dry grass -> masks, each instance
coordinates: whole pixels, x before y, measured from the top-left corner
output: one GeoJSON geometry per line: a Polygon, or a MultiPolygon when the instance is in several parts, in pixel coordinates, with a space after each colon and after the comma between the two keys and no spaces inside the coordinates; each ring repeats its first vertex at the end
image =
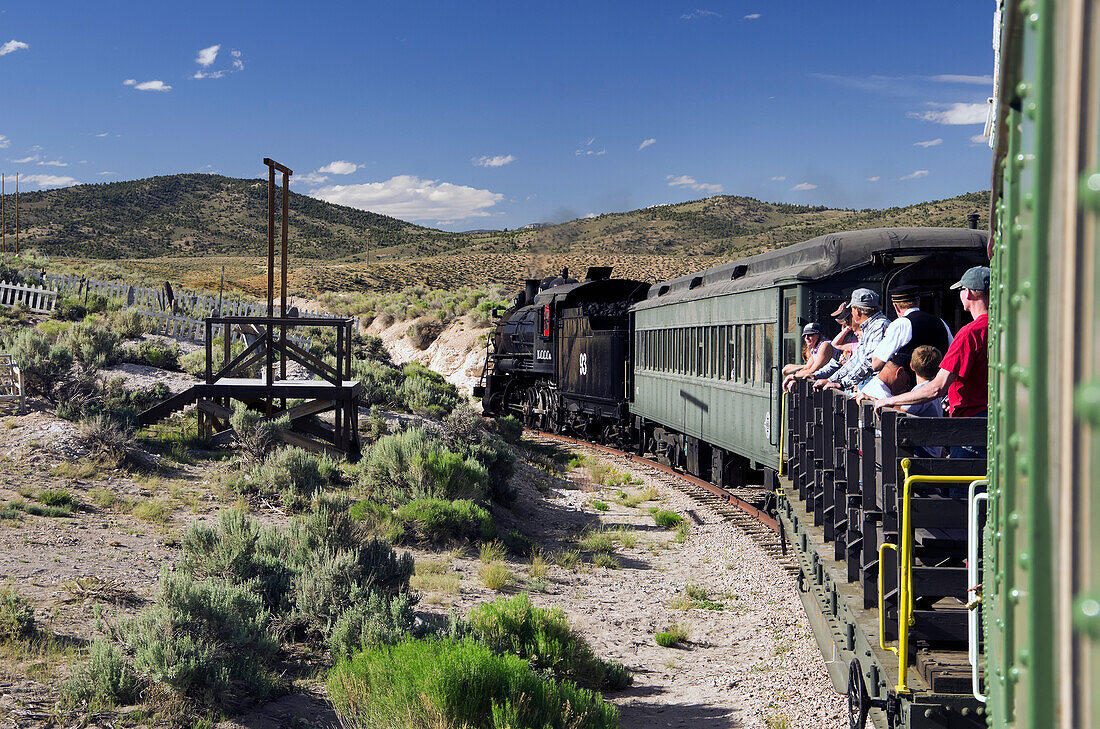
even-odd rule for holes
{"type": "Polygon", "coordinates": [[[594,566],[610,569],[618,569],[620,565],[617,559],[611,554],[601,552],[595,555],[593,562],[594,566]]]}
{"type": "Polygon", "coordinates": [[[164,500],[157,499],[136,503],[130,511],[136,517],[144,521],[152,523],[164,523],[168,521],[174,508],[172,504],[164,500]]]}
{"type": "Polygon", "coordinates": [[[507,557],[507,549],[503,543],[499,541],[494,541],[485,543],[480,546],[479,555],[480,561],[486,564],[502,561],[507,557]]]}
{"type": "Polygon", "coordinates": [[[483,585],[490,590],[499,591],[503,590],[507,585],[513,581],[513,577],[509,569],[504,565],[497,563],[493,563],[483,566],[480,572],[480,578],[483,585]]]}
{"type": "Polygon", "coordinates": [[[416,573],[410,579],[410,587],[415,590],[421,592],[435,594],[456,595],[460,592],[461,577],[455,573],[416,573]]]}
{"type": "Polygon", "coordinates": [[[78,480],[86,480],[93,479],[97,480],[103,477],[102,471],[106,469],[100,464],[89,459],[78,462],[73,462],[63,461],[50,469],[50,474],[57,477],[78,480]]]}
{"type": "Polygon", "coordinates": [[[650,488],[631,493],[625,490],[620,490],[614,500],[621,505],[632,508],[636,507],[640,504],[656,499],[659,494],[656,488],[650,488]]]}
{"type": "Polygon", "coordinates": [[[560,567],[571,570],[576,569],[580,563],[580,552],[577,550],[561,550],[553,554],[552,561],[560,567]]]}
{"type": "Polygon", "coordinates": [[[532,556],[531,563],[528,569],[528,575],[531,580],[544,580],[548,578],[549,570],[549,566],[542,554],[536,551],[532,556]]]}

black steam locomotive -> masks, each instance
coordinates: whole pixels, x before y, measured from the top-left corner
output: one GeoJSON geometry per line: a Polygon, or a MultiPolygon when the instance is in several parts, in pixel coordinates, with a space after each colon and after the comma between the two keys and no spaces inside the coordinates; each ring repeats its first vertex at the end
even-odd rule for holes
{"type": "Polygon", "coordinates": [[[526,426],[552,432],[570,432],[601,442],[627,445],[629,416],[624,395],[629,386],[630,306],[646,297],[651,284],[640,281],[610,278],[611,267],[591,267],[582,281],[570,277],[567,268],[557,277],[530,279],[498,322],[488,342],[489,352],[481,382],[474,388],[474,396],[482,398],[485,415],[496,416],[514,413],[526,426]],[[609,368],[606,363],[621,363],[609,368]]]}

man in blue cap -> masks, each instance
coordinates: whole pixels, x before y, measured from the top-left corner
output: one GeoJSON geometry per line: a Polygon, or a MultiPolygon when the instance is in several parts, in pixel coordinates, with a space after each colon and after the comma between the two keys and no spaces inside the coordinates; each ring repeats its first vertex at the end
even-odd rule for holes
{"type": "MultiPolygon", "coordinates": [[[[990,268],[979,265],[966,271],[958,282],[950,287],[958,291],[964,310],[972,316],[973,321],[960,329],[943,359],[937,376],[925,386],[917,390],[877,401],[876,408],[919,404],[947,396],[951,417],[985,417],[987,409],[988,355],[988,323],[990,268]]],[[[985,448],[953,447],[950,452],[953,457],[985,457],[985,448]]]]}
{"type": "Polygon", "coordinates": [[[890,323],[887,317],[881,312],[880,299],[877,293],[867,288],[859,288],[853,291],[849,304],[853,322],[859,329],[859,342],[850,359],[826,379],[819,379],[814,385],[815,389],[846,389],[857,390],[865,384],[874,374],[871,361],[871,354],[882,340],[890,323]]]}

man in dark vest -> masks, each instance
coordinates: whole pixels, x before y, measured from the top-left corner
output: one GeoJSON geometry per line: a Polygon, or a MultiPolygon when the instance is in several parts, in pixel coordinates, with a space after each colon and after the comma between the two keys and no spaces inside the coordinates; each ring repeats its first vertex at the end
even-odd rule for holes
{"type": "Polygon", "coordinates": [[[874,371],[881,371],[885,363],[895,355],[901,355],[907,361],[915,348],[922,346],[932,346],[943,352],[947,351],[953,338],[949,326],[941,319],[931,314],[921,311],[919,307],[919,292],[916,287],[907,286],[894,288],[890,298],[898,317],[889,326],[882,340],[871,354],[871,363],[874,371]]]}

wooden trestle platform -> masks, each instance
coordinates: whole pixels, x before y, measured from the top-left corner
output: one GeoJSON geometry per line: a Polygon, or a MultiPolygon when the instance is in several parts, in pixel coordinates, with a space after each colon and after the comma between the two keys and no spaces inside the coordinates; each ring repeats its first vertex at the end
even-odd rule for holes
{"type": "Polygon", "coordinates": [[[199,435],[215,445],[229,442],[237,437],[230,423],[235,400],[273,420],[287,416],[289,427],[280,430],[279,437],[289,444],[341,458],[357,461],[361,451],[358,422],[362,383],[351,376],[353,318],[271,317],[209,317],[205,321],[206,373],[205,381],[167,399],[142,413],[138,420],[140,426],[151,425],[194,403],[197,407],[199,435]],[[289,335],[295,328],[331,327],[336,329],[336,361],[325,361],[292,341],[289,335]],[[234,330],[243,333],[247,344],[244,350],[232,358],[230,344],[234,330]],[[311,379],[287,379],[287,365],[291,361],[303,366],[311,379]],[[221,347],[214,347],[214,334],[220,331],[221,347]],[[332,412],[331,419],[317,417],[332,412]]]}

